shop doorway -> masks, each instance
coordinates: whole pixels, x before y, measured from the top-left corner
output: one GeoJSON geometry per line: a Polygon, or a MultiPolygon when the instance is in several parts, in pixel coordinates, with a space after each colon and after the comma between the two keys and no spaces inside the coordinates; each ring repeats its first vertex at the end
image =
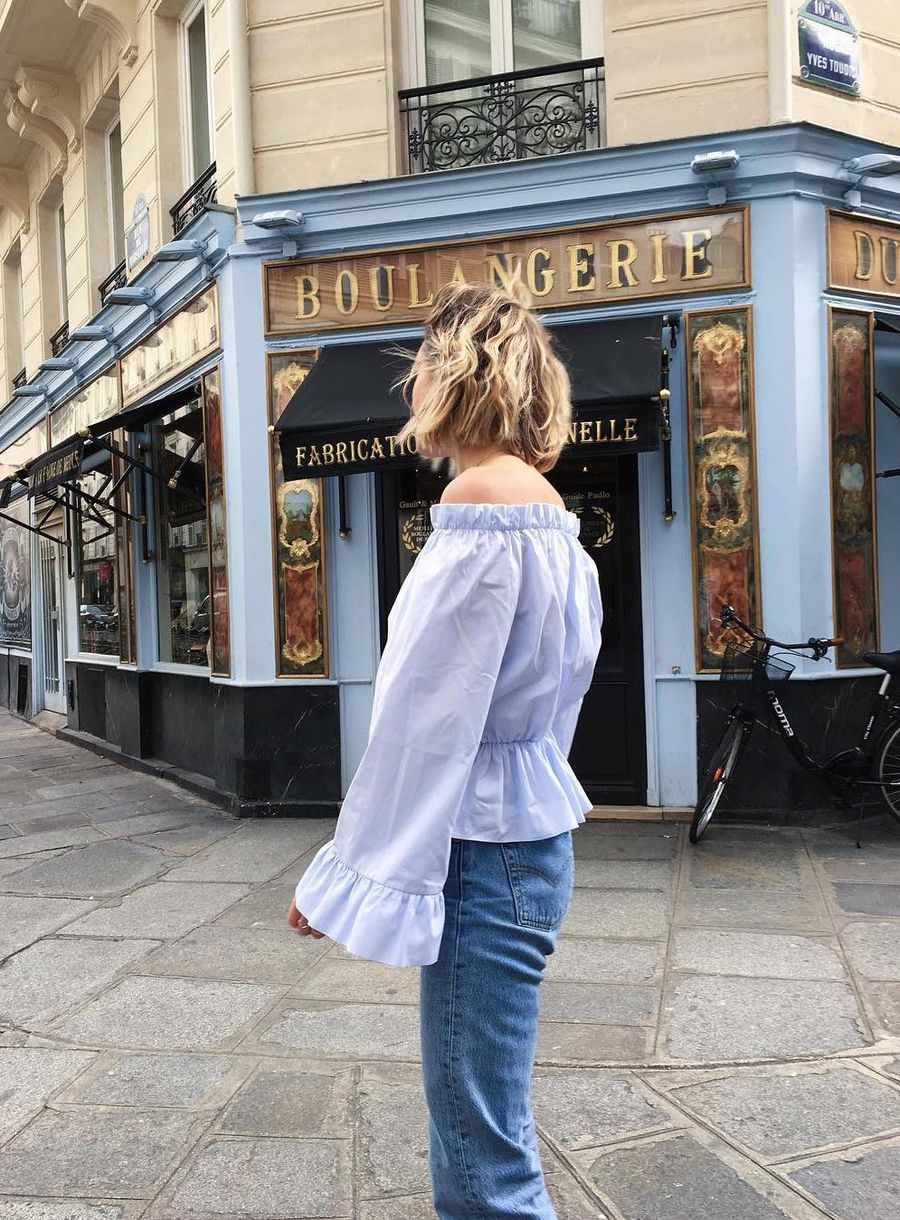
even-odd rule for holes
{"type": "MultiPolygon", "coordinates": [[[[604,605],[603,643],[591,685],[584,701],[570,756],[574,771],[595,805],[640,805],[646,801],[646,763],[637,456],[595,457],[582,454],[563,457],[548,477],[572,511],[577,512],[582,522],[580,540],[598,568],[604,605]]],[[[439,500],[447,479],[423,466],[386,472],[377,478],[381,640],[383,648],[387,633],[387,616],[401,586],[430,530],[428,507],[439,500]]]]}
{"type": "Polygon", "coordinates": [[[43,705],[45,709],[62,714],[66,713],[65,686],[65,640],[64,583],[65,579],[63,543],[61,529],[58,542],[42,536],[38,539],[39,547],[42,639],[42,671],[43,705]]]}

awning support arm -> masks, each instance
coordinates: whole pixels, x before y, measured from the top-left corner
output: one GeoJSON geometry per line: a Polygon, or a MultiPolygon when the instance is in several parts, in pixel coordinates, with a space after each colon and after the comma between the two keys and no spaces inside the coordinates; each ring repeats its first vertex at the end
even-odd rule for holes
{"type": "Polygon", "coordinates": [[[676,513],[673,507],[672,471],[671,458],[671,444],[672,438],[670,412],[670,391],[669,387],[670,371],[670,362],[669,347],[663,346],[661,350],[661,386],[659,394],[659,405],[661,420],[661,448],[663,464],[664,492],[664,520],[668,525],[674,520],[676,513]]]}
{"type": "Polygon", "coordinates": [[[895,468],[876,473],[876,478],[887,478],[900,477],[900,468],[895,468]]]}
{"type": "Polygon", "coordinates": [[[22,521],[8,513],[0,510],[0,519],[11,523],[22,528],[31,533],[60,545],[65,546],[69,551],[69,545],[68,541],[62,542],[58,537],[39,527],[22,521]]]}

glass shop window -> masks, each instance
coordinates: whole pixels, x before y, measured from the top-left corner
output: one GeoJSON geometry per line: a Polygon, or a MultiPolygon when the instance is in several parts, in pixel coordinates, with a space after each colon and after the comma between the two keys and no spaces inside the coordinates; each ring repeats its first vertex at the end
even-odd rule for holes
{"type": "MultiPolygon", "coordinates": [[[[119,647],[115,520],[112,511],[81,499],[79,518],[78,567],[79,608],[79,650],[84,653],[118,656],[119,647]]],[[[79,479],[79,487],[87,496],[98,497],[107,491],[112,481],[111,457],[104,454],[101,462],[79,479]]]]}
{"type": "Polygon", "coordinates": [[[159,661],[202,667],[209,667],[210,615],[210,580],[207,529],[205,457],[202,408],[198,400],[161,418],[151,426],[154,467],[165,479],[156,480],[156,535],[159,649],[159,661]]]}

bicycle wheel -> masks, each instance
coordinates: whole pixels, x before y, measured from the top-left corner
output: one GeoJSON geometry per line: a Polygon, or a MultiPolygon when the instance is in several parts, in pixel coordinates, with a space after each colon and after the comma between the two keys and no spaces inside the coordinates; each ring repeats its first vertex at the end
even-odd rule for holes
{"type": "MultiPolygon", "coordinates": [[[[883,786],[889,781],[900,781],[900,724],[895,724],[887,730],[878,749],[875,765],[875,774],[883,786]]],[[[881,792],[888,810],[893,817],[900,821],[900,787],[882,786],[881,792]]]]}
{"type": "Polygon", "coordinates": [[[744,725],[739,715],[735,717],[726,728],[716,749],[702,785],[689,833],[691,843],[696,844],[701,838],[714,814],[727,784],[733,776],[744,738],[744,725]]]}

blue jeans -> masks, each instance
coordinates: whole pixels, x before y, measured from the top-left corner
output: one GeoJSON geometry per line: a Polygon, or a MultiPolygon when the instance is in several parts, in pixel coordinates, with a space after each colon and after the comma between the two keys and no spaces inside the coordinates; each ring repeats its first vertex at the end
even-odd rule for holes
{"type": "Polygon", "coordinates": [[[567,833],[532,842],[499,843],[453,840],[445,888],[446,919],[438,962],[421,970],[422,1057],[425,1091],[429,1114],[429,1162],[435,1208],[441,1220],[497,1220],[508,1217],[556,1220],[544,1183],[530,1101],[530,1083],[536,1046],[540,981],[571,897],[574,873],[571,834],[567,833]]]}

